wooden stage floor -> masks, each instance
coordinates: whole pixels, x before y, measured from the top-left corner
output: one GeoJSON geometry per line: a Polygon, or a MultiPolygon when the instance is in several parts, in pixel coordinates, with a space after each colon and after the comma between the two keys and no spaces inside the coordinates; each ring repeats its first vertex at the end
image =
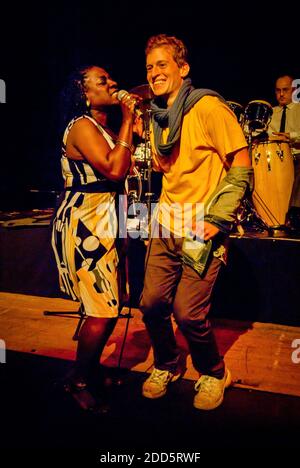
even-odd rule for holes
{"type": "MultiPolygon", "coordinates": [[[[293,362],[292,353],[297,354],[297,350],[291,346],[294,340],[300,340],[300,327],[296,327],[269,323],[216,319],[214,321],[217,341],[224,359],[231,370],[235,387],[245,388],[300,397],[300,363],[293,362]]],[[[74,360],[77,343],[72,339],[78,320],[78,303],[69,300],[0,292],[0,339],[4,340],[7,350],[70,360],[74,360]],[[53,311],[75,311],[73,316],[46,316],[42,313],[46,310],[53,311]]],[[[149,340],[138,309],[133,309],[125,342],[124,350],[120,366],[133,371],[149,372],[153,364],[153,357],[149,340]]],[[[104,351],[101,362],[105,366],[113,367],[118,366],[127,320],[123,317],[118,323],[104,351]]],[[[182,364],[185,368],[184,379],[195,380],[199,377],[193,368],[184,339],[174,324],[179,345],[182,349],[182,364]]]]}

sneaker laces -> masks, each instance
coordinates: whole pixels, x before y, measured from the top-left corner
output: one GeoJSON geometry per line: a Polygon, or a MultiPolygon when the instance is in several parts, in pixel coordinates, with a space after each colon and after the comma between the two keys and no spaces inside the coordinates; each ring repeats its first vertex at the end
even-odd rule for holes
{"type": "Polygon", "coordinates": [[[164,384],[168,381],[169,377],[169,371],[157,369],[155,367],[154,370],[153,370],[149,380],[155,384],[160,384],[158,385],[164,384]]]}
{"type": "Polygon", "coordinates": [[[210,376],[205,375],[199,379],[195,385],[195,390],[198,391],[201,389],[201,392],[209,394],[211,394],[213,387],[215,387],[217,382],[215,381],[218,380],[210,376]]]}

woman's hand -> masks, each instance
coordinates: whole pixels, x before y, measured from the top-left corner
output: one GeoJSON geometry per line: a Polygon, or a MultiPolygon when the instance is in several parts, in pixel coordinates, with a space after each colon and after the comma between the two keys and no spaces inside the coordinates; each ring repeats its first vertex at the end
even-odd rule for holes
{"type": "Polygon", "coordinates": [[[120,101],[120,104],[123,115],[123,118],[129,118],[133,120],[137,117],[137,113],[136,109],[138,105],[138,103],[142,100],[140,96],[133,94],[128,93],[124,95],[120,101]]]}

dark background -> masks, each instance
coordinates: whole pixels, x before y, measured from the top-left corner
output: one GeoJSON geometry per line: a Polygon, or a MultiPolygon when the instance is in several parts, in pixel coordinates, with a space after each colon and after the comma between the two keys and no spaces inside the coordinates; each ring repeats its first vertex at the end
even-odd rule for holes
{"type": "Polygon", "coordinates": [[[228,2],[220,7],[216,3],[182,2],[180,7],[174,3],[165,1],[141,2],[76,2],[46,3],[2,6],[0,41],[0,78],[6,81],[7,104],[0,104],[0,147],[2,174],[1,181],[2,201],[8,192],[24,193],[30,189],[47,190],[61,190],[60,162],[60,142],[58,136],[58,96],[68,74],[78,65],[93,62],[104,66],[118,82],[121,88],[129,89],[145,83],[144,46],[149,35],[160,33],[174,34],[185,41],[189,49],[190,75],[195,86],[215,89],[227,99],[236,101],[245,106],[250,100],[257,99],[267,100],[274,105],[274,82],[279,73],[293,73],[295,78],[300,78],[299,63],[299,14],[293,2],[279,5],[246,2],[237,6],[228,2]]]}

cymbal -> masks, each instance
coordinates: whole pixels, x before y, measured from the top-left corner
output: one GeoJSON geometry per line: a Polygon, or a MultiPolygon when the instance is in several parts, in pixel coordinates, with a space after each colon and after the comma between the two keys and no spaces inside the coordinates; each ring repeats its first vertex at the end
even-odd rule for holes
{"type": "Polygon", "coordinates": [[[154,96],[150,87],[148,84],[143,84],[138,86],[137,86],[129,90],[129,92],[133,94],[137,94],[139,96],[144,100],[142,101],[150,101],[154,96]]]}

